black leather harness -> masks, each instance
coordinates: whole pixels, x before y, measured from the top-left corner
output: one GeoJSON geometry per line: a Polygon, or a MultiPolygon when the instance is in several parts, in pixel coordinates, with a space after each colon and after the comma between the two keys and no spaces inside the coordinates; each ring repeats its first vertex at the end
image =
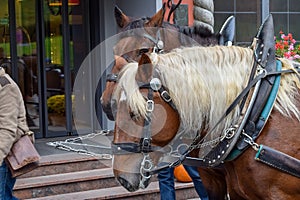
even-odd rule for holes
{"type": "MultiPolygon", "coordinates": [[[[253,96],[250,101],[250,107],[247,111],[241,123],[238,127],[234,126],[229,129],[221,139],[217,138],[219,144],[203,158],[192,158],[188,156],[191,151],[201,148],[208,144],[204,142],[200,135],[196,136],[191,144],[182,155],[170,157],[166,158],[168,162],[158,167],[150,169],[145,172],[147,176],[157,173],[162,169],[176,166],[182,163],[188,165],[207,167],[220,167],[224,161],[234,159],[251,145],[257,152],[255,159],[300,178],[300,161],[285,154],[263,145],[259,145],[254,142],[262,130],[267,120],[269,112],[266,117],[260,118],[262,112],[267,102],[273,86],[276,77],[284,73],[294,73],[295,71],[291,70],[276,70],[276,64],[274,44],[273,20],[271,14],[260,28],[255,40],[256,45],[254,49],[254,55],[255,61],[248,85],[228,108],[216,125],[206,134],[210,134],[223,119],[238,105],[242,102],[240,109],[243,110],[244,105],[251,89],[255,86],[253,96]],[[254,77],[255,72],[258,68],[262,71],[254,77]],[[236,151],[241,152],[233,156],[230,153],[236,151]]],[[[154,107],[153,96],[153,91],[158,91],[163,99],[176,109],[167,91],[162,86],[153,88],[150,82],[145,84],[140,84],[140,88],[148,88],[147,107],[151,108],[147,114],[148,116],[144,123],[144,127],[143,135],[139,144],[133,143],[122,143],[112,144],[114,154],[126,153],[147,153],[155,151],[159,151],[161,147],[151,147],[151,113],[154,107]]],[[[294,70],[300,71],[298,67],[294,70]]]]}
{"type": "MultiPolygon", "coordinates": [[[[200,148],[206,145],[202,141],[199,136],[194,139],[194,141],[186,151],[178,158],[169,159],[171,162],[164,166],[159,167],[151,171],[153,174],[166,167],[166,166],[171,167],[176,166],[181,163],[188,165],[210,167],[220,167],[224,161],[234,159],[250,146],[252,146],[257,152],[255,159],[297,177],[300,177],[300,161],[288,155],[263,145],[259,145],[254,142],[263,128],[271,111],[271,106],[265,117],[260,117],[270,95],[276,76],[279,76],[284,73],[294,73],[294,70],[282,70],[276,71],[276,64],[273,34],[273,22],[271,15],[262,26],[256,38],[257,42],[256,48],[254,49],[256,61],[252,71],[255,71],[257,67],[262,67],[263,72],[250,81],[248,85],[240,94],[236,99],[229,107],[219,121],[217,125],[234,109],[243,98],[246,99],[251,88],[256,84],[257,94],[264,94],[262,95],[256,95],[255,97],[249,113],[246,117],[245,122],[238,127],[232,127],[234,131],[229,130],[216,147],[214,147],[203,159],[197,159],[186,156],[195,149],[200,148]],[[232,155],[229,153],[238,151],[238,154],[232,155]],[[236,134],[236,130],[241,130],[242,132],[236,134]]],[[[300,71],[299,68],[295,68],[296,71],[300,71]]],[[[242,110],[244,102],[241,107],[242,110]]]]}

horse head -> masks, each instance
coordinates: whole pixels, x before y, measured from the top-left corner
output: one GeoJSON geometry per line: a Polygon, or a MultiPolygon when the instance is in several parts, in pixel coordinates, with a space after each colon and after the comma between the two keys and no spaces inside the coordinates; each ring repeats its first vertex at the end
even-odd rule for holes
{"type": "MultiPolygon", "coordinates": [[[[163,21],[164,17],[165,9],[164,7],[162,8],[156,13],[151,17],[147,17],[137,18],[130,17],[125,14],[116,6],[115,9],[115,19],[121,34],[120,39],[116,44],[113,49],[114,53],[119,59],[112,68],[111,74],[108,76],[112,77],[116,77],[125,62],[138,61],[143,53],[152,52],[154,48],[159,49],[163,49],[167,51],[176,47],[179,47],[180,45],[179,41],[174,38],[178,38],[178,34],[175,30],[175,26],[169,24],[163,21]],[[164,27],[168,27],[168,30],[174,30],[167,33],[169,37],[165,37],[166,35],[166,30],[160,30],[164,27]],[[167,26],[164,24],[168,24],[167,26]]],[[[102,108],[109,120],[114,120],[113,113],[111,109],[111,95],[116,83],[116,79],[107,79],[106,85],[101,98],[101,104],[102,108]]]]}
{"type": "MultiPolygon", "coordinates": [[[[113,164],[114,174],[117,180],[129,191],[135,191],[141,188],[147,187],[150,181],[150,176],[146,173],[153,168],[158,162],[163,153],[163,149],[175,136],[180,124],[179,116],[177,112],[168,101],[161,96],[162,91],[159,81],[153,79],[153,66],[149,57],[143,54],[138,64],[134,63],[127,66],[135,70],[137,70],[133,81],[135,84],[132,89],[133,93],[127,93],[121,90],[117,102],[117,110],[114,137],[112,146],[114,155],[113,164]],[[130,108],[129,95],[138,95],[137,97],[140,101],[140,108],[130,108]],[[141,115],[139,110],[143,110],[141,115]]],[[[164,98],[167,98],[166,93],[164,98]]]]}
{"type": "MultiPolygon", "coordinates": [[[[219,43],[222,45],[233,40],[234,26],[235,21],[233,17],[231,17],[226,21],[219,34],[215,34],[213,33],[205,27],[182,27],[163,21],[165,12],[165,8],[164,6],[156,13],[151,17],[134,18],[126,15],[123,11],[116,6],[115,9],[115,19],[119,29],[119,32],[124,33],[114,47],[114,54],[122,57],[129,62],[132,61],[138,61],[143,53],[152,52],[154,50],[167,52],[175,48],[182,46],[194,46],[192,45],[208,46],[215,45],[219,43]]],[[[105,89],[101,98],[101,104],[104,111],[110,120],[114,120],[111,107],[111,101],[109,92],[114,90],[115,85],[110,78],[108,80],[105,89]]],[[[112,69],[113,71],[111,76],[117,77],[120,67],[117,61],[115,66],[112,69]]]]}
{"type": "MultiPolygon", "coordinates": [[[[196,130],[200,139],[195,148],[198,148],[197,157],[203,160],[207,158],[217,158],[226,151],[214,152],[220,148],[218,144],[225,144],[224,148],[228,147],[227,140],[232,140],[232,135],[226,131],[239,126],[241,117],[240,103],[232,105],[238,98],[247,86],[254,62],[253,55],[253,49],[238,47],[217,47],[198,47],[177,49],[167,54],[153,54],[149,57],[143,54],[138,63],[130,63],[121,69],[118,83],[113,95],[116,101],[116,120],[112,147],[114,156],[113,167],[115,178],[129,191],[134,191],[148,186],[151,180],[150,174],[157,169],[164,160],[164,154],[169,153],[167,149],[169,143],[178,138],[178,132],[182,127],[185,131],[196,130]],[[221,120],[225,114],[227,115],[225,120],[221,120]],[[232,108],[229,113],[228,108],[232,108]]],[[[225,160],[220,169],[208,168],[201,175],[202,179],[209,190],[209,199],[223,199],[227,191],[232,199],[240,199],[271,198],[275,192],[283,199],[293,199],[300,194],[296,189],[299,185],[299,179],[286,173],[278,173],[277,169],[265,167],[252,158],[259,153],[249,148],[235,160],[225,160]],[[268,186],[262,188],[261,184],[253,186],[253,179],[268,186]],[[246,188],[252,188],[255,193],[244,193],[246,188]],[[266,193],[270,185],[274,185],[272,192],[266,193]],[[231,187],[237,182],[241,183],[241,187],[231,187]],[[288,180],[288,184],[281,184],[283,180],[288,180]],[[249,182],[249,176],[254,177],[249,182]],[[222,190],[220,196],[218,189],[222,190]],[[245,174],[245,165],[247,169],[245,174]]],[[[271,113],[270,119],[255,143],[261,147],[265,145],[276,148],[273,152],[280,150],[295,158],[299,159],[297,147],[299,128],[299,78],[297,73],[281,76],[278,95],[274,103],[274,109],[271,113]],[[288,138],[285,132],[287,127],[289,131],[288,138]]],[[[286,59],[280,59],[283,64],[283,70],[292,69],[290,61],[286,59]]],[[[264,76],[263,72],[257,70],[258,75],[264,76]]],[[[281,153],[277,160],[284,160],[281,153]]],[[[241,131],[243,135],[249,133],[241,131]]]]}
{"type": "MultiPolygon", "coordinates": [[[[230,120],[222,122],[211,134],[206,137],[206,133],[214,126],[218,117],[222,114],[244,86],[244,82],[247,78],[250,70],[245,63],[237,68],[231,65],[239,63],[228,58],[228,55],[237,55],[242,54],[246,56],[237,59],[244,59],[251,64],[253,51],[247,48],[214,46],[216,47],[193,47],[178,49],[166,54],[159,54],[153,53],[149,56],[143,54],[139,63],[131,63],[125,66],[121,71],[118,84],[114,93],[117,107],[113,145],[114,161],[114,172],[116,177],[126,189],[138,188],[148,170],[152,171],[166,160],[165,154],[169,153],[170,145],[175,149],[172,143],[177,143],[177,139],[193,139],[197,134],[205,143],[205,150],[201,153],[206,154],[213,146],[213,141],[220,137],[220,131],[232,121],[230,120]],[[151,148],[144,147],[144,138],[149,139],[151,148]],[[211,79],[223,80],[224,84],[215,85],[211,79]],[[148,160],[151,165],[144,169],[144,160],[148,160]],[[230,77],[235,76],[240,83],[231,81],[230,77]],[[216,106],[214,102],[223,96],[224,100],[219,100],[216,106]],[[228,91],[225,98],[224,91],[228,91]],[[227,78],[222,79],[223,75],[227,78]]],[[[235,110],[229,117],[236,119],[239,111],[235,110]]],[[[187,146],[192,143],[188,140],[187,146]]]]}

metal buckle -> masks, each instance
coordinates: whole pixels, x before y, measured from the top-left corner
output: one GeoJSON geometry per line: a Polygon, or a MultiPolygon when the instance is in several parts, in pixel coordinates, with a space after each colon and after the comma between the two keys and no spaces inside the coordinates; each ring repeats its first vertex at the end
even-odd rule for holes
{"type": "Polygon", "coordinates": [[[152,112],[154,109],[154,101],[152,100],[147,100],[146,107],[147,112],[152,112]]]}
{"type": "Polygon", "coordinates": [[[230,127],[226,129],[225,128],[225,133],[222,139],[221,140],[221,141],[226,138],[227,139],[229,140],[230,139],[235,135],[236,131],[236,127],[230,127]]]}
{"type": "Polygon", "coordinates": [[[141,138],[140,143],[141,147],[140,145],[140,149],[141,153],[147,153],[151,152],[151,138],[141,138]]]}
{"type": "Polygon", "coordinates": [[[141,138],[141,145],[144,150],[146,148],[150,150],[151,143],[151,139],[149,138],[141,138]]]}
{"type": "Polygon", "coordinates": [[[115,82],[116,82],[118,78],[118,74],[107,74],[106,79],[106,81],[115,82]]]}
{"type": "Polygon", "coordinates": [[[157,78],[153,78],[150,82],[150,87],[153,89],[151,90],[158,91],[162,86],[161,81],[157,78]]]}
{"type": "Polygon", "coordinates": [[[244,141],[248,144],[256,151],[258,151],[259,147],[260,146],[256,143],[254,141],[251,136],[250,136],[243,131],[242,134],[245,136],[244,141]]]}
{"type": "Polygon", "coordinates": [[[170,102],[172,99],[169,94],[165,89],[161,94],[161,96],[165,102],[170,102]]]}

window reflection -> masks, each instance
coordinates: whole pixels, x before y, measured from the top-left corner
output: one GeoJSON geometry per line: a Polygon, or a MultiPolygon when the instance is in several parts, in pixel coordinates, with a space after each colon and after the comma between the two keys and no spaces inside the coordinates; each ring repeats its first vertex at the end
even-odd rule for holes
{"type": "MultiPolygon", "coordinates": [[[[258,1],[240,0],[228,1],[229,3],[225,5],[224,0],[214,0],[215,10],[215,30],[220,30],[221,25],[220,22],[226,19],[224,16],[235,15],[236,19],[236,34],[235,43],[236,45],[243,44],[250,44],[259,27],[261,24],[261,13],[262,5],[268,1],[256,0],[258,1]]],[[[292,33],[295,39],[300,40],[300,28],[298,24],[300,12],[300,7],[299,0],[269,0],[269,12],[273,15],[274,23],[275,34],[279,34],[280,29],[286,33],[292,33]]]]}
{"type": "Polygon", "coordinates": [[[287,12],[288,10],[287,4],[289,0],[270,0],[270,12],[287,12]]]}

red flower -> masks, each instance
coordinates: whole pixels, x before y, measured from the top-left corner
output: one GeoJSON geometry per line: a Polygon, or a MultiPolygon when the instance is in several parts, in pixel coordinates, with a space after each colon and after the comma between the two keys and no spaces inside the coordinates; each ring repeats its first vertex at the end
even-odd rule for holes
{"type": "Polygon", "coordinates": [[[288,33],[286,36],[283,31],[280,31],[280,38],[282,39],[277,40],[276,37],[274,37],[276,42],[275,45],[276,55],[280,57],[284,57],[292,60],[296,60],[300,62],[300,45],[295,45],[296,43],[296,41],[291,33],[288,33]]]}

